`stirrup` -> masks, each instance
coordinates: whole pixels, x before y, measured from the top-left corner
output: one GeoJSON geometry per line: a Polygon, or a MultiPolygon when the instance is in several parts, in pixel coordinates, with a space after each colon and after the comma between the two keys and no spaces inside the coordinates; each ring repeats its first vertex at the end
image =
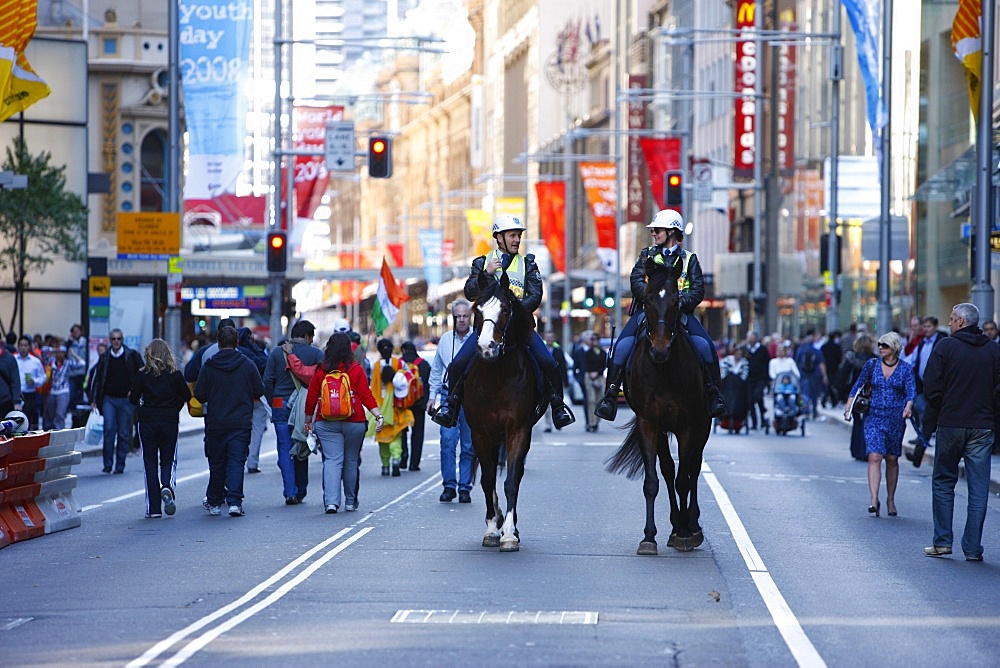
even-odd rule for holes
{"type": "Polygon", "coordinates": [[[575,422],[576,419],[572,412],[564,402],[557,403],[553,402],[552,407],[552,416],[553,424],[557,429],[561,429],[575,422]]]}
{"type": "Polygon", "coordinates": [[[454,428],[458,422],[458,412],[457,407],[453,408],[449,402],[445,402],[431,418],[432,421],[445,428],[454,428]]]}
{"type": "Polygon", "coordinates": [[[616,417],[618,408],[617,401],[617,388],[613,386],[605,393],[595,410],[595,417],[609,421],[614,421],[616,417]]]}

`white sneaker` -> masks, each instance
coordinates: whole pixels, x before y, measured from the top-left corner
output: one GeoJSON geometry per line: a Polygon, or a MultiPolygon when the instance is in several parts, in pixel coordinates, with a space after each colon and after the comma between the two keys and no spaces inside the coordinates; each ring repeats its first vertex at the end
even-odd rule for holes
{"type": "Polygon", "coordinates": [[[214,516],[218,516],[221,515],[221,506],[211,506],[210,505],[209,510],[210,515],[214,516]]]}
{"type": "Polygon", "coordinates": [[[245,513],[241,505],[229,505],[229,516],[234,517],[244,516],[245,513]]]}

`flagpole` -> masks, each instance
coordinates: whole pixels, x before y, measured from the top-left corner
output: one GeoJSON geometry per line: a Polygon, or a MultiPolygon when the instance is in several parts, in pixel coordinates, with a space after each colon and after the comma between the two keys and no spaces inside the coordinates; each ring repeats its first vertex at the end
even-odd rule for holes
{"type": "Polygon", "coordinates": [[[991,231],[993,218],[992,151],[993,101],[995,10],[994,1],[982,2],[981,31],[981,51],[982,61],[979,88],[980,92],[976,148],[977,154],[976,207],[975,227],[976,231],[975,272],[971,295],[972,302],[979,310],[981,322],[994,319],[994,292],[991,282],[991,231]]]}
{"type": "Polygon", "coordinates": [[[893,0],[884,0],[882,26],[883,41],[882,48],[882,109],[885,117],[876,121],[880,126],[879,138],[881,146],[881,163],[880,167],[881,185],[880,246],[879,257],[880,261],[877,286],[878,300],[876,314],[876,325],[879,335],[886,333],[892,329],[892,313],[890,277],[891,245],[891,181],[891,80],[892,18],[893,0]]]}

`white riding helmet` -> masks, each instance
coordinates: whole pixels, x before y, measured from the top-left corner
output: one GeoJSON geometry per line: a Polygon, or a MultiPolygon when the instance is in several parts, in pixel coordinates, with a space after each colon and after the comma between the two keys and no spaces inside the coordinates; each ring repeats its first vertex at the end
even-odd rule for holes
{"type": "Polygon", "coordinates": [[[668,230],[675,229],[683,233],[684,229],[684,220],[680,213],[672,209],[664,209],[657,213],[646,227],[649,229],[659,228],[663,228],[668,230]]]}
{"type": "Polygon", "coordinates": [[[346,319],[342,318],[337,318],[334,322],[333,328],[334,332],[349,332],[351,328],[349,323],[346,319]]]}
{"type": "Polygon", "coordinates": [[[525,231],[525,227],[521,219],[515,216],[506,214],[495,217],[492,229],[492,235],[511,230],[525,231]]]}

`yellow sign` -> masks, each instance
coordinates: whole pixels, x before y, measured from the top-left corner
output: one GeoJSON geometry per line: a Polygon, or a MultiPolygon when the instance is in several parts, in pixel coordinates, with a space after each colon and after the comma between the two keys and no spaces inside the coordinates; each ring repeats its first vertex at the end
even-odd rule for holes
{"type": "Polygon", "coordinates": [[[171,257],[168,261],[168,273],[175,274],[182,274],[184,265],[183,258],[181,257],[171,257]]]}
{"type": "Polygon", "coordinates": [[[179,254],[181,234],[180,214],[175,212],[118,212],[117,230],[117,254],[119,259],[167,260],[171,257],[179,254]]]}
{"type": "Polygon", "coordinates": [[[111,278],[108,276],[91,276],[89,279],[89,297],[110,297],[111,278]]]}

